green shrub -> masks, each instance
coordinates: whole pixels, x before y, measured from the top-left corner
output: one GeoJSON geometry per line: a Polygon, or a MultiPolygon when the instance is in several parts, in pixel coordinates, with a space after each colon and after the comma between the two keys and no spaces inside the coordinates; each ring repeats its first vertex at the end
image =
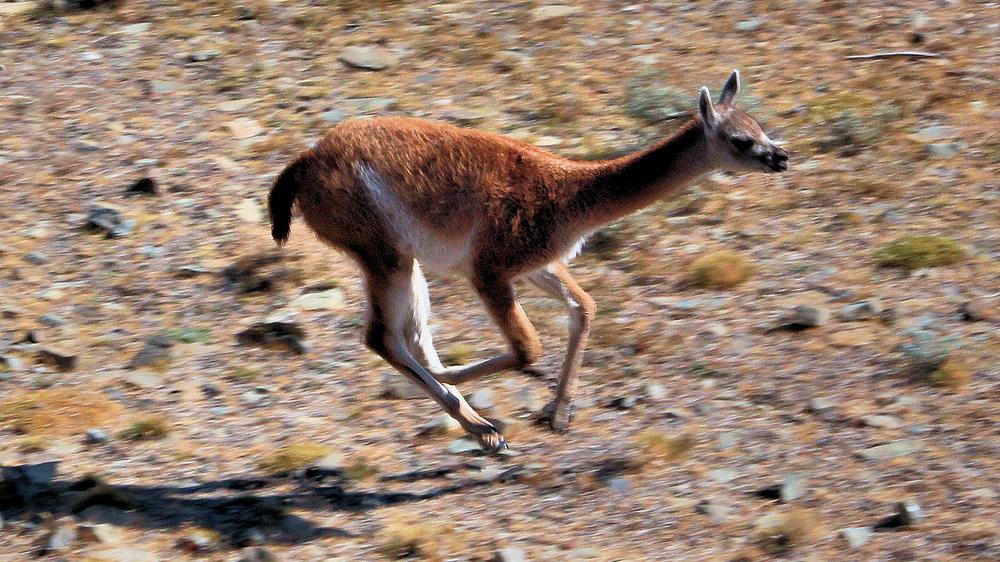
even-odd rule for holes
{"type": "Polygon", "coordinates": [[[894,241],[876,251],[875,257],[879,265],[885,267],[897,267],[907,269],[915,269],[948,265],[956,263],[964,259],[966,255],[964,251],[957,243],[950,239],[942,236],[905,236],[894,241]]]}

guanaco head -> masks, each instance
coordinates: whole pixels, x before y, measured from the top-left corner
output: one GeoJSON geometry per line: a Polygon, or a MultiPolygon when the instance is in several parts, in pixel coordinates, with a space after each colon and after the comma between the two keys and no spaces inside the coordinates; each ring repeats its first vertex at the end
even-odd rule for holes
{"type": "Polygon", "coordinates": [[[708,88],[702,87],[699,94],[699,110],[707,139],[709,143],[709,151],[719,169],[740,172],[762,171],[769,172],[781,172],[787,169],[788,153],[768,138],[757,121],[747,113],[733,106],[732,102],[740,90],[740,80],[738,71],[734,71],[724,86],[717,105],[712,102],[708,88]]]}

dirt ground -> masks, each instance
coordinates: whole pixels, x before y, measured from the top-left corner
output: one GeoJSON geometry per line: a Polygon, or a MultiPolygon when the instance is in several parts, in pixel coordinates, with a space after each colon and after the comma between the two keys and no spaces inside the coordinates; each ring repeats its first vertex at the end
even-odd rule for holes
{"type": "MultiPolygon", "coordinates": [[[[1000,409],[1000,130],[1000,12],[993,3],[973,1],[547,2],[306,1],[160,0],[74,12],[27,2],[0,2],[0,492],[0,559],[5,560],[444,560],[1000,560],[1000,409]],[[388,398],[402,379],[359,342],[365,313],[360,282],[350,261],[324,247],[296,220],[288,246],[275,249],[263,210],[271,181],[288,161],[340,120],[378,114],[411,115],[509,134],[570,158],[598,159],[638,149],[675,130],[705,84],[717,93],[734,67],[744,76],[741,102],[792,155],[785,175],[707,175],[679,199],[658,204],[597,233],[570,268],[600,306],[584,361],[574,424],[562,435],[532,422],[552,392],[567,330],[562,309],[529,286],[521,287],[524,305],[546,342],[546,356],[533,372],[503,374],[462,388],[488,416],[502,420],[513,455],[485,456],[444,423],[431,400],[388,398]],[[692,283],[692,262],[720,249],[745,257],[753,276],[730,289],[692,283]],[[950,258],[920,263],[909,246],[893,267],[878,250],[906,236],[941,242],[950,258]],[[815,327],[795,316],[797,305],[822,317],[815,327]]],[[[450,363],[487,358],[504,346],[467,286],[431,277],[432,321],[437,347],[450,363]]]]}

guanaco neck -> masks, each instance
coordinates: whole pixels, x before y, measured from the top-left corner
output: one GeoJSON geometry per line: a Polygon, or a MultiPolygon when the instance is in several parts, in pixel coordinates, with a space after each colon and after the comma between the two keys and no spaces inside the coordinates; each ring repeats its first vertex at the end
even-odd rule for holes
{"type": "Polygon", "coordinates": [[[709,145],[700,119],[694,118],[684,125],[676,133],[645,150],[619,158],[590,164],[582,170],[577,189],[569,201],[569,205],[575,216],[590,227],[595,228],[630,214],[677,193],[682,186],[702,175],[711,172],[714,168],[709,155],[709,145]]]}

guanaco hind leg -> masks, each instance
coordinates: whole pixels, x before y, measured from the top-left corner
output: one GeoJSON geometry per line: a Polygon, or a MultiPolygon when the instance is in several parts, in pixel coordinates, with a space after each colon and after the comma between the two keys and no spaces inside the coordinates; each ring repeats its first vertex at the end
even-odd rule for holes
{"type": "Polygon", "coordinates": [[[366,344],[399,371],[425,391],[470,433],[476,436],[482,446],[488,450],[506,449],[507,445],[497,429],[470,406],[458,390],[452,384],[442,384],[414,357],[410,347],[411,338],[406,337],[408,325],[410,330],[420,303],[415,299],[413,263],[412,258],[405,266],[389,272],[366,271],[369,308],[369,322],[366,335],[366,344]]]}

